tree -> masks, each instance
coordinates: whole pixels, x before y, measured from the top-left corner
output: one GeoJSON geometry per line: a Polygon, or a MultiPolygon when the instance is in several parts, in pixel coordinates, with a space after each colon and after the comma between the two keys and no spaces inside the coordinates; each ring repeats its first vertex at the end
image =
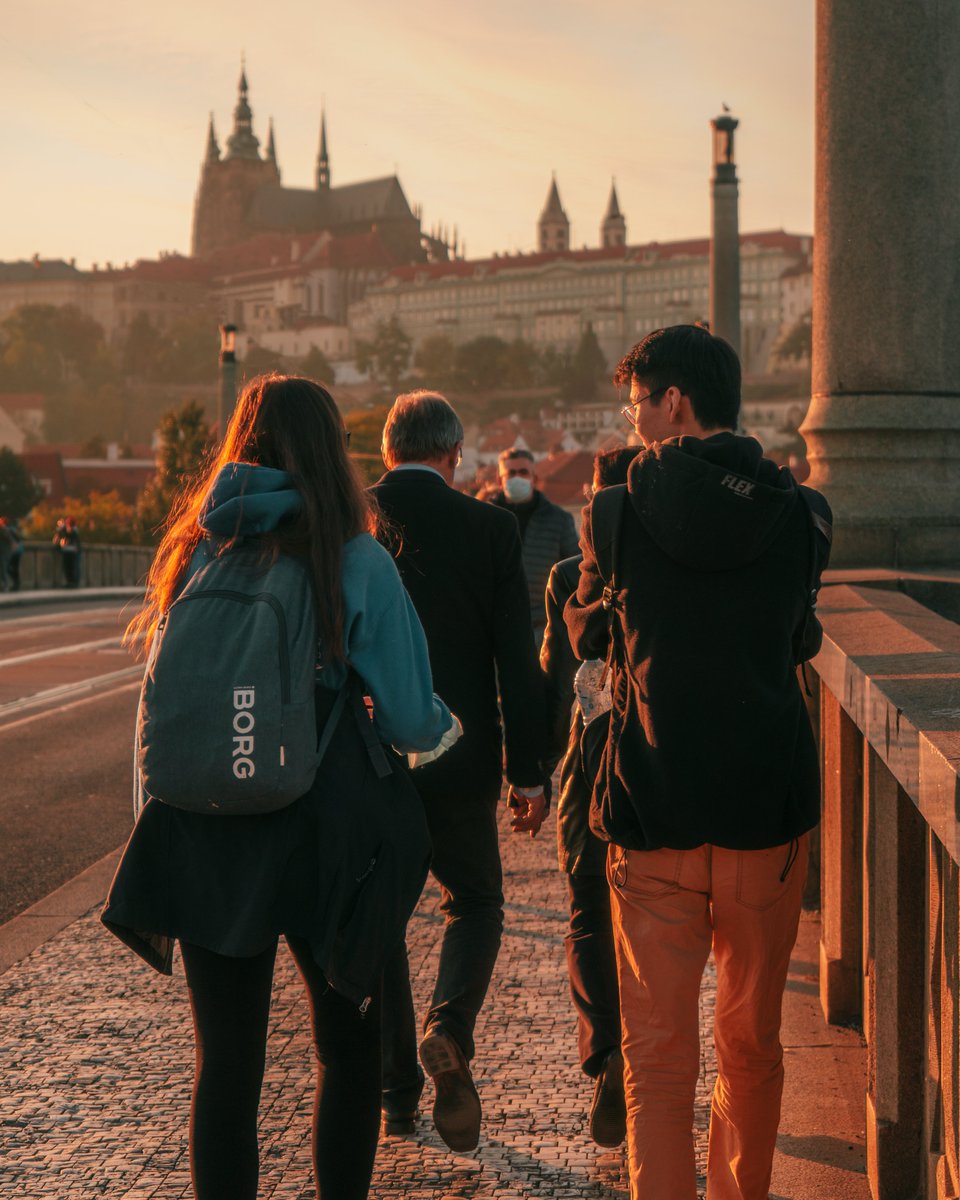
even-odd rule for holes
{"type": "Polygon", "coordinates": [[[592,323],[588,323],[570,363],[569,372],[561,387],[565,399],[584,402],[595,399],[600,383],[609,375],[606,360],[593,328],[592,323]]]}
{"type": "Polygon", "coordinates": [[[157,453],[157,473],[144,489],[138,500],[136,516],[139,528],[146,533],[154,533],[161,527],[168,517],[173,501],[184,485],[196,475],[210,445],[210,432],[203,408],[197,401],[188,401],[179,409],[170,410],[163,416],[159,430],[160,441],[157,453]]]}
{"type": "Polygon", "coordinates": [[[95,490],[85,499],[68,497],[58,506],[45,501],[35,509],[24,531],[29,537],[40,540],[51,540],[59,518],[72,515],[77,521],[83,542],[106,544],[127,544],[139,540],[139,530],[136,524],[134,507],[122,501],[117,491],[101,492],[95,490]]]}
{"type": "Polygon", "coordinates": [[[809,310],[801,316],[779,339],[773,351],[773,356],[780,361],[792,360],[799,362],[810,359],[812,352],[812,314],[809,310]]]}
{"type": "Polygon", "coordinates": [[[409,364],[411,356],[412,343],[395,314],[386,321],[378,322],[372,342],[358,341],[355,346],[355,358],[358,371],[369,372],[376,381],[386,383],[391,391],[396,391],[401,377],[409,364]]]}
{"type": "Polygon", "coordinates": [[[244,359],[240,365],[241,385],[261,374],[267,374],[283,370],[283,360],[280,354],[254,343],[248,350],[244,359]]]}
{"type": "Polygon", "coordinates": [[[3,345],[0,351],[0,383],[6,390],[37,391],[49,394],[77,382],[97,388],[116,376],[116,365],[106,345],[102,327],[74,306],[22,305],[14,309],[1,323],[3,345]]]}
{"type": "Polygon", "coordinates": [[[44,496],[43,488],[37,484],[20,458],[9,447],[1,447],[0,452],[0,515],[19,519],[25,517],[44,496]]]}
{"type": "Polygon", "coordinates": [[[384,465],[380,453],[383,428],[390,408],[390,404],[381,404],[369,409],[357,409],[346,413],[344,418],[345,424],[351,435],[350,454],[368,483],[376,482],[383,473],[384,465]]]}
{"type": "Polygon", "coordinates": [[[311,343],[309,353],[300,361],[299,368],[300,372],[306,377],[327,385],[332,385],[336,382],[335,370],[322,350],[311,343]]]}
{"type": "Polygon", "coordinates": [[[495,336],[480,336],[457,347],[456,358],[457,385],[467,390],[480,391],[491,391],[503,382],[504,368],[508,346],[504,340],[495,336]]]}
{"type": "Polygon", "coordinates": [[[449,388],[455,384],[455,371],[456,349],[450,338],[444,335],[433,335],[423,340],[414,355],[414,364],[420,373],[425,387],[440,389],[449,388]]]}

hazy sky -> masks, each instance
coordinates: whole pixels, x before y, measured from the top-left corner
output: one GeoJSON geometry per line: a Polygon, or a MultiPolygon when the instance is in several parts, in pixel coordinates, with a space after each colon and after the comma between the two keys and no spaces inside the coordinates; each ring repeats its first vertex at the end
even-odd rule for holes
{"type": "Polygon", "coordinates": [[[270,115],[274,117],[279,165],[285,185],[312,187],[321,105],[325,97],[333,184],[398,173],[409,202],[423,205],[425,225],[458,226],[469,256],[534,247],[536,222],[554,169],[575,245],[594,245],[614,175],[631,242],[703,236],[708,232],[709,121],[726,101],[740,119],[737,150],[741,187],[741,229],[812,230],[813,160],[813,0],[686,0],[678,5],[638,0],[422,0],[410,5],[391,0],[259,0],[170,0],[145,4],[103,0],[9,0],[0,50],[0,103],[5,186],[0,204],[0,260],[76,256],[79,265],[152,257],[162,250],[188,252],[193,202],[211,109],[222,148],[231,129],[241,51],[245,51],[255,131],[265,145],[270,115]]]}

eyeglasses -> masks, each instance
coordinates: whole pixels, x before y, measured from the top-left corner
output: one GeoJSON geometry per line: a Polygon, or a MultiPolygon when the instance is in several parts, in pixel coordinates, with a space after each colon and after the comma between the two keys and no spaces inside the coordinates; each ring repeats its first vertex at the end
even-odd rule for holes
{"type": "Polygon", "coordinates": [[[670,385],[657,389],[621,408],[621,415],[629,422],[633,425],[634,421],[633,410],[638,408],[644,401],[652,399],[663,394],[668,390],[670,385]]]}

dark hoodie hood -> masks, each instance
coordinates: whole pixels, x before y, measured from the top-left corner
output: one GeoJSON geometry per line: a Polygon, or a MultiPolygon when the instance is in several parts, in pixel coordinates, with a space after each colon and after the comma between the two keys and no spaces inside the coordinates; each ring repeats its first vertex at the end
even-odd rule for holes
{"type": "Polygon", "coordinates": [[[199,523],[204,532],[219,537],[247,536],[272,531],[285,518],[296,514],[301,506],[301,499],[289,474],[281,470],[250,464],[228,463],[218,474],[205,500],[199,518],[199,523]]]}
{"type": "Polygon", "coordinates": [[[644,449],[631,464],[628,475],[628,490],[634,510],[652,539],[667,555],[688,568],[706,571],[735,569],[757,559],[775,539],[798,501],[797,487],[790,472],[763,458],[762,447],[755,439],[722,432],[704,439],[687,436],[670,439],[644,449]]]}

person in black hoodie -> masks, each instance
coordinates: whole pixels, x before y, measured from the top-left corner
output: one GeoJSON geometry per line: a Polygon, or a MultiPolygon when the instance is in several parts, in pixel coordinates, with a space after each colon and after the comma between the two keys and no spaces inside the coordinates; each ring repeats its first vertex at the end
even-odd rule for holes
{"type": "Polygon", "coordinates": [[[795,941],[807,861],[807,834],[819,818],[818,757],[794,668],[828,550],[829,508],[818,492],[798,488],[789,472],[764,459],[759,443],[737,433],[741,368],[732,347],[700,326],[677,326],[648,334],[620,363],[614,382],[631,386],[626,414],[645,447],[630,467],[624,499],[602,491],[584,513],[580,584],[564,610],[574,652],[582,659],[605,657],[613,638],[613,708],[590,818],[594,832],[606,840],[621,1001],[630,1174],[633,1193],[654,1200],[696,1200],[692,1117],[699,1062],[698,997],[702,973],[712,945],[717,969],[715,1032],[718,1072],[712,1103],[707,1189],[714,1200],[765,1200],[768,1193],[783,1081],[780,1012],[790,954],[795,941]],[[616,499],[623,506],[614,559],[609,544],[614,524],[594,517],[616,499]],[[616,563],[612,598],[598,563],[616,563]]]}

